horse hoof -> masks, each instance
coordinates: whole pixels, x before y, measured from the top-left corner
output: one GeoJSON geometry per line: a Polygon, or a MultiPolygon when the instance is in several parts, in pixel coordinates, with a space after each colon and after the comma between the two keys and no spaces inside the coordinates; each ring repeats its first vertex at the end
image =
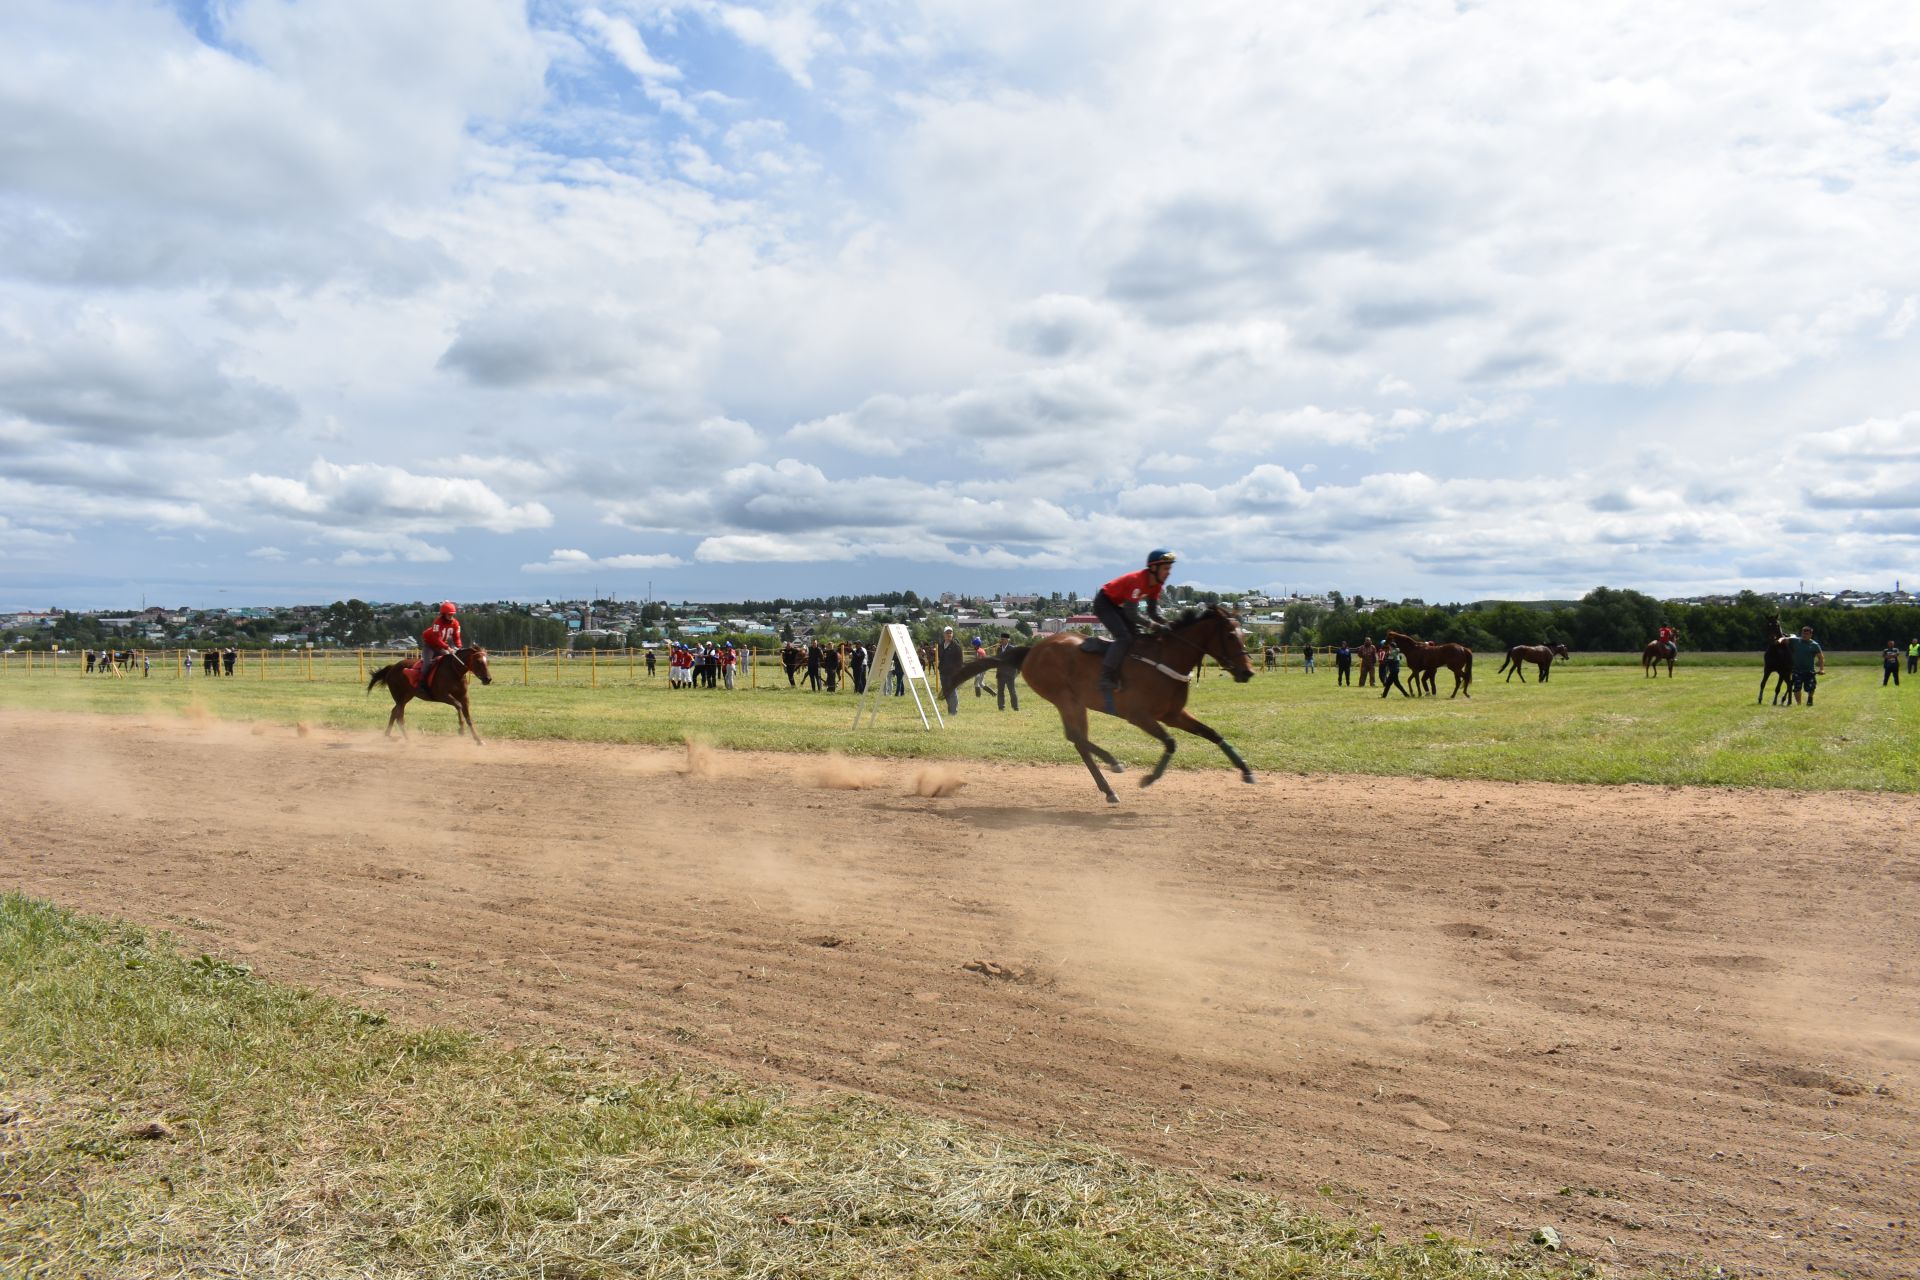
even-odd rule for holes
{"type": "Polygon", "coordinates": [[[1124,765],[1119,763],[1114,763],[1109,765],[1109,772],[1116,774],[1124,774],[1126,770],[1124,765]]]}
{"type": "Polygon", "coordinates": [[[1119,802],[1117,795],[1111,792],[1106,792],[1106,799],[1109,804],[1117,805],[1119,802]]]}
{"type": "Polygon", "coordinates": [[[1142,789],[1152,786],[1158,779],[1158,775],[1151,774],[1141,778],[1139,785],[1142,789]]]}
{"type": "Polygon", "coordinates": [[[1243,774],[1243,782],[1250,785],[1255,784],[1257,780],[1255,775],[1251,772],[1247,772],[1243,774]]]}

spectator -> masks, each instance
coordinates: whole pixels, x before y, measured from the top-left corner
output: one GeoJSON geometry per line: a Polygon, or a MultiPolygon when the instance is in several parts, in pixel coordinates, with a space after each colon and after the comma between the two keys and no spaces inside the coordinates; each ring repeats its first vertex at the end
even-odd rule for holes
{"type": "Polygon", "coordinates": [[[1312,674],[1316,671],[1315,662],[1315,649],[1311,642],[1307,642],[1302,646],[1303,674],[1312,674]]]}
{"type": "Polygon", "coordinates": [[[1889,638],[1883,651],[1883,688],[1890,679],[1897,688],[1900,683],[1900,650],[1893,640],[1889,638]]]}
{"type": "Polygon", "coordinates": [[[810,641],[806,651],[806,671],[805,678],[812,691],[819,691],[822,686],[822,656],[821,649],[817,641],[810,641]]]}
{"type": "Polygon", "coordinates": [[[1907,649],[1907,674],[1915,674],[1920,671],[1920,638],[1914,638],[1910,643],[1907,649]]]}
{"type": "Polygon", "coordinates": [[[229,647],[224,652],[222,657],[225,676],[232,677],[235,673],[235,669],[237,661],[237,648],[229,647]]]}
{"type": "MultiPolygon", "coordinates": [[[[972,638],[972,654],[975,660],[985,660],[988,655],[983,642],[983,638],[977,635],[972,638]]],[[[973,685],[976,698],[984,696],[984,685],[986,674],[984,669],[975,674],[973,685]]]]}
{"type": "Polygon", "coordinates": [[[856,695],[862,695],[866,692],[869,657],[864,644],[855,643],[850,653],[851,669],[851,677],[856,695]]]}
{"type": "Polygon", "coordinates": [[[1817,685],[1817,678],[1824,674],[1824,652],[1813,636],[1811,625],[1802,627],[1799,636],[1793,638],[1792,647],[1793,664],[1792,687],[1795,703],[1799,704],[1803,693],[1805,705],[1811,706],[1817,685]]]}
{"type": "MultiPolygon", "coordinates": [[[[1018,711],[1017,683],[1019,671],[1003,665],[996,669],[996,687],[997,709],[1004,710],[1010,699],[1013,710],[1018,711]]],[[[1015,646],[1012,637],[1003,637],[997,651],[997,656],[1002,659],[1006,658],[1015,646]]]]}
{"type": "Polygon", "coordinates": [[[1337,685],[1352,685],[1352,650],[1346,642],[1342,641],[1335,650],[1337,679],[1337,685]]]}
{"type": "Polygon", "coordinates": [[[964,652],[955,637],[952,626],[944,627],[938,651],[938,669],[941,676],[949,713],[957,715],[959,672],[965,662],[964,652]]]}
{"type": "Polygon", "coordinates": [[[183,657],[183,666],[184,672],[187,677],[191,677],[194,669],[195,655],[193,650],[189,649],[184,652],[183,657]]]}
{"type": "Polygon", "coordinates": [[[656,658],[653,649],[649,649],[645,652],[644,661],[646,675],[650,678],[654,677],[656,673],[656,658]]]}
{"type": "Polygon", "coordinates": [[[719,655],[724,686],[729,692],[735,688],[735,668],[737,660],[737,655],[735,647],[732,641],[727,641],[719,655]]]}
{"type": "Polygon", "coordinates": [[[1358,651],[1361,665],[1359,683],[1362,688],[1376,684],[1375,673],[1376,660],[1379,652],[1370,637],[1365,637],[1358,651]]]}

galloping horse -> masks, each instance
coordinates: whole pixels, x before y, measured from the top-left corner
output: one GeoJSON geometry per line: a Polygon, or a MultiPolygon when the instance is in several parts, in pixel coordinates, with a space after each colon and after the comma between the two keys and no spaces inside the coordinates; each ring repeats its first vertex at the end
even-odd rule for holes
{"type": "MultiPolygon", "coordinates": [[[[1175,741],[1163,726],[1183,729],[1216,744],[1250,784],[1256,776],[1225,738],[1184,710],[1195,674],[1204,657],[1210,657],[1242,684],[1255,675],[1235,615],[1217,604],[1189,610],[1171,622],[1163,635],[1139,637],[1129,651],[1122,687],[1114,694],[1115,714],[1162,743],[1164,753],[1139,785],[1150,786],[1163,775],[1175,751],[1175,741]]],[[[1089,711],[1104,707],[1098,684],[1105,643],[1070,633],[1057,633],[1030,645],[965,663],[953,676],[952,690],[973,675],[998,668],[1022,674],[1031,689],[1057,707],[1064,731],[1110,804],[1119,801],[1096,762],[1096,758],[1116,773],[1125,772],[1122,764],[1088,737],[1089,711]]]]}
{"type": "Polygon", "coordinates": [[[1768,678],[1777,676],[1774,692],[1774,705],[1791,705],[1792,638],[1782,632],[1777,615],[1770,619],[1770,638],[1763,655],[1763,673],[1756,705],[1765,698],[1768,678]]]}
{"type": "Polygon", "coordinates": [[[1445,666],[1454,674],[1455,682],[1450,698],[1465,692],[1470,699],[1473,651],[1466,646],[1457,643],[1431,644],[1392,630],[1387,632],[1387,641],[1401,649],[1409,672],[1431,692],[1438,693],[1434,683],[1434,674],[1440,666],[1445,666]]]}
{"type": "Polygon", "coordinates": [[[468,674],[477,674],[484,685],[491,683],[486,649],[474,645],[442,657],[433,668],[428,689],[417,688],[412,671],[417,663],[397,663],[382,667],[371,673],[367,691],[384,682],[394,701],[385,735],[389,737],[397,724],[404,738],[408,736],[404,719],[404,706],[413,698],[455,706],[461,723],[471,733],[476,744],[483,744],[471,717],[468,698],[468,674]]]}
{"type": "Polygon", "coordinates": [[[1673,669],[1677,654],[1677,644],[1670,642],[1663,642],[1656,639],[1647,643],[1643,651],[1643,673],[1650,677],[1657,677],[1656,664],[1662,660],[1667,663],[1669,679],[1673,677],[1673,669]]]}
{"type": "Polygon", "coordinates": [[[1549,645],[1517,645],[1510,647],[1500,670],[1507,673],[1507,683],[1518,673],[1524,685],[1525,681],[1523,664],[1531,662],[1537,666],[1539,683],[1545,683],[1549,678],[1552,663],[1555,657],[1570,659],[1568,647],[1563,642],[1549,645]]]}

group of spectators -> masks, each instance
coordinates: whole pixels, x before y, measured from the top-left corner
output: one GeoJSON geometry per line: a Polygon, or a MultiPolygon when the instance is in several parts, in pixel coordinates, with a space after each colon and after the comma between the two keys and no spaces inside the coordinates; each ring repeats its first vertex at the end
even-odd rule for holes
{"type": "MultiPolygon", "coordinates": [[[[1355,685],[1355,662],[1358,661],[1358,685],[1374,686],[1384,674],[1384,663],[1392,657],[1396,684],[1399,665],[1398,654],[1385,644],[1376,645],[1369,636],[1358,647],[1343,643],[1317,648],[1310,642],[1303,645],[1301,651],[1303,674],[1317,674],[1317,656],[1323,653],[1333,657],[1338,685],[1355,685]]],[[[1264,667],[1269,670],[1277,669],[1281,649],[1268,644],[1263,651],[1264,667]]]]}
{"type": "MultiPolygon", "coordinates": [[[[735,689],[735,672],[742,659],[741,653],[730,640],[722,644],[693,644],[673,643],[668,656],[670,689],[698,687],[735,689]]],[[[649,676],[655,672],[655,656],[649,651],[646,660],[649,676]]]]}
{"type": "Polygon", "coordinates": [[[790,688],[803,685],[811,691],[836,692],[845,687],[858,695],[866,692],[873,652],[864,644],[845,642],[836,645],[812,640],[803,646],[796,641],[787,643],[782,650],[782,663],[790,688]]]}
{"type": "Polygon", "coordinates": [[[212,676],[224,674],[229,677],[234,676],[238,657],[236,648],[218,649],[210,648],[196,655],[195,651],[187,650],[183,655],[183,670],[188,677],[193,675],[197,656],[202,674],[212,676]]]}

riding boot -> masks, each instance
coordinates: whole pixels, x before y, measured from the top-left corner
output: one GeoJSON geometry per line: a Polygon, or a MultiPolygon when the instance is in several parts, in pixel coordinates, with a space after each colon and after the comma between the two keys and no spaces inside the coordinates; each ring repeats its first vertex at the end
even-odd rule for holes
{"type": "Polygon", "coordinates": [[[1102,696],[1105,713],[1116,714],[1114,695],[1121,685],[1120,671],[1131,644],[1123,645],[1119,639],[1112,640],[1103,658],[1102,669],[1098,684],[1098,688],[1102,696]]]}

